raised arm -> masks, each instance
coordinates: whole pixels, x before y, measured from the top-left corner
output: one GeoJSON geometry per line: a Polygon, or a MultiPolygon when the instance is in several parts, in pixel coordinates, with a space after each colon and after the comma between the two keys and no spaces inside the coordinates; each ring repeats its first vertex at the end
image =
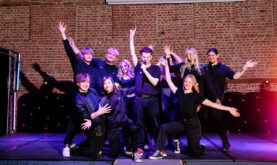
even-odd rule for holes
{"type": "Polygon", "coordinates": [[[181,60],[183,59],[181,58],[176,54],[172,52],[171,54],[175,60],[176,60],[178,64],[184,61],[181,60]]]}
{"type": "Polygon", "coordinates": [[[74,52],[76,56],[79,56],[77,57],[81,60],[83,60],[83,57],[81,52],[77,47],[75,44],[74,40],[70,37],[68,39],[71,47],[74,52]]]}
{"type": "Polygon", "coordinates": [[[178,55],[174,53],[170,46],[171,45],[166,44],[165,46],[164,44],[164,51],[166,55],[167,58],[170,58],[171,56],[172,54],[172,57],[178,62],[176,63],[181,63],[182,61],[182,60],[178,55]]]}
{"type": "Polygon", "coordinates": [[[135,53],[134,40],[134,36],[136,31],[136,27],[135,29],[131,30],[133,29],[130,29],[130,49],[132,57],[132,60],[135,67],[136,67],[138,61],[137,57],[135,53]]]}
{"type": "Polygon", "coordinates": [[[224,106],[223,105],[214,103],[207,99],[206,99],[201,103],[204,105],[214,108],[221,110],[227,111],[232,115],[235,117],[239,117],[240,115],[240,114],[237,109],[232,107],[224,106]]]}
{"type": "Polygon", "coordinates": [[[233,79],[239,79],[244,73],[247,69],[255,66],[258,62],[254,61],[252,63],[252,60],[248,60],[250,61],[247,61],[245,65],[237,72],[235,74],[233,77],[233,79]]]}
{"type": "Polygon", "coordinates": [[[165,68],[166,80],[172,92],[175,94],[177,90],[177,88],[172,81],[171,78],[168,65],[167,61],[164,59],[160,59],[160,63],[163,65],[164,65],[165,68]]]}

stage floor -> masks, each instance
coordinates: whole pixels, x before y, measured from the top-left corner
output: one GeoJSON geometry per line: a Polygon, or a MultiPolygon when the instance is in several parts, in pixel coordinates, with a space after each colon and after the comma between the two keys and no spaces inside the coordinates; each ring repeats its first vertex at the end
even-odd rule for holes
{"type": "MultiPolygon", "coordinates": [[[[151,164],[158,163],[159,165],[166,164],[207,164],[228,164],[236,162],[240,162],[242,164],[248,163],[255,164],[277,164],[277,135],[257,134],[241,133],[239,134],[230,134],[229,139],[231,146],[231,151],[226,153],[221,151],[221,142],[218,135],[214,134],[205,134],[205,135],[200,142],[206,144],[206,153],[199,159],[191,159],[187,154],[174,154],[171,149],[166,149],[167,154],[168,156],[161,160],[151,160],[147,159],[149,152],[146,152],[145,157],[142,159],[144,164],[151,164]]],[[[91,158],[73,155],[68,159],[64,159],[62,155],[63,143],[65,134],[59,133],[17,133],[7,136],[0,136],[0,164],[20,164],[20,162],[24,164],[46,164],[50,163],[59,164],[85,164],[89,162],[91,163],[90,159],[91,158]]],[[[129,164],[135,164],[134,162],[122,154],[116,161],[105,156],[103,157],[93,164],[129,164]]],[[[74,140],[76,144],[85,139],[85,136],[78,133],[74,140]]],[[[186,138],[182,137],[181,142],[186,146],[186,138]]],[[[152,154],[153,150],[149,153],[152,154]]]]}

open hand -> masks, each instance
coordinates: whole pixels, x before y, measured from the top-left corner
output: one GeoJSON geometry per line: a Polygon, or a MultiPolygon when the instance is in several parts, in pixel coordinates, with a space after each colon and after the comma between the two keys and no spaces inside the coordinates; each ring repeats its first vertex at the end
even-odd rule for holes
{"type": "Polygon", "coordinates": [[[248,61],[247,61],[245,65],[246,65],[247,68],[254,67],[258,62],[250,60],[248,61]]]}
{"type": "Polygon", "coordinates": [[[85,120],[85,122],[81,124],[83,130],[89,129],[91,126],[92,125],[91,120],[87,119],[83,119],[85,120]]]}
{"type": "Polygon", "coordinates": [[[66,25],[62,22],[60,20],[59,25],[58,27],[61,33],[65,33],[66,29],[66,25]]]}
{"type": "Polygon", "coordinates": [[[111,108],[112,107],[107,104],[102,107],[99,103],[99,109],[98,110],[100,114],[110,113],[111,109],[111,108]]]}
{"type": "Polygon", "coordinates": [[[229,112],[229,113],[235,117],[239,117],[240,115],[241,114],[237,111],[239,110],[235,108],[231,108],[229,112]]]}

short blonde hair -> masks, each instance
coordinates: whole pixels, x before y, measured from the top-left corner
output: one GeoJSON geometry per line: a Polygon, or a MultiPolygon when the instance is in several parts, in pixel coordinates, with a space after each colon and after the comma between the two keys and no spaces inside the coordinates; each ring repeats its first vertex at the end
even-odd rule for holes
{"type": "Polygon", "coordinates": [[[108,54],[113,54],[117,56],[118,58],[119,54],[119,51],[115,48],[108,48],[106,52],[108,54]]]}

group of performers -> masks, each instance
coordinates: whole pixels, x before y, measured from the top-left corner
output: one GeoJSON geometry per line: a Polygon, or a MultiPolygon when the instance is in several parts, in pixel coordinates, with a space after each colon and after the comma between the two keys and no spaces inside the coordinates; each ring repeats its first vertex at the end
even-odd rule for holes
{"type": "Polygon", "coordinates": [[[94,53],[91,48],[85,48],[80,51],[76,46],[72,38],[67,38],[65,33],[67,28],[61,21],[59,27],[63,40],[64,47],[73,69],[75,89],[73,105],[64,143],[63,156],[70,157],[70,152],[88,156],[94,159],[97,159],[106,140],[108,140],[110,147],[110,157],[116,158],[119,153],[121,136],[125,145],[125,154],[133,158],[135,162],[142,162],[143,151],[145,144],[146,135],[145,131],[154,138],[155,144],[155,151],[148,159],[159,159],[166,156],[164,149],[167,138],[169,146],[172,142],[171,136],[174,135],[174,153],[180,153],[180,136],[184,134],[187,136],[187,153],[193,157],[200,157],[204,152],[205,146],[200,144],[200,140],[208,117],[214,121],[221,139],[224,151],[230,151],[230,144],[227,137],[221,117],[221,110],[228,111],[232,115],[236,117],[240,115],[237,109],[221,105],[227,78],[232,79],[239,79],[247,69],[255,66],[258,62],[247,61],[245,65],[236,73],[225,65],[218,61],[219,55],[217,49],[213,48],[209,49],[207,53],[209,63],[205,65],[199,63],[197,52],[194,48],[188,48],[185,50],[184,61],[172,51],[169,45],[164,45],[164,54],[156,65],[152,63],[153,47],[150,46],[142,48],[140,51],[141,62],[140,63],[135,52],[134,39],[136,29],[130,29],[130,48],[132,60],[135,69],[133,70],[129,61],[125,59],[121,61],[118,68],[115,64],[119,56],[118,50],[114,48],[108,48],[106,53],[105,60],[93,58],[94,53]],[[71,144],[79,126],[87,137],[85,141],[77,145],[71,144]]]}

